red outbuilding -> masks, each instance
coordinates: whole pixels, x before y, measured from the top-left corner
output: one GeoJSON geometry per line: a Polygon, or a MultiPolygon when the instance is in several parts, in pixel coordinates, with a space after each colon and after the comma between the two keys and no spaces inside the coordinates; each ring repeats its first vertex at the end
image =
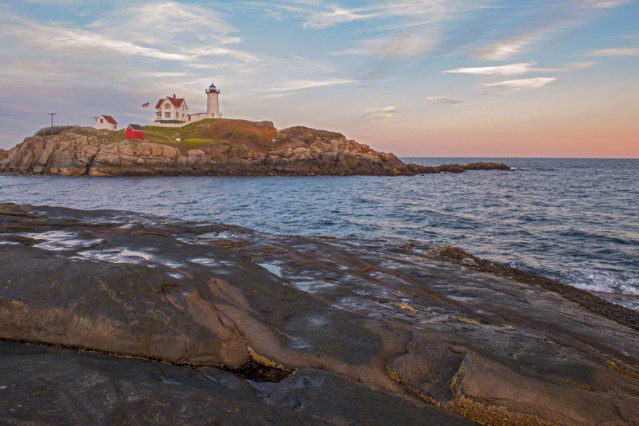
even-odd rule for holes
{"type": "Polygon", "coordinates": [[[129,124],[125,132],[125,138],[128,139],[138,139],[143,140],[144,138],[144,132],[141,126],[136,124],[129,124]]]}

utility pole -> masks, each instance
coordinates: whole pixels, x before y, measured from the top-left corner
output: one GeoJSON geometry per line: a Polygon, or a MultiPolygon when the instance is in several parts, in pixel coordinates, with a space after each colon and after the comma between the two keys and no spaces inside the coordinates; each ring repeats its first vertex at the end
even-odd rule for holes
{"type": "Polygon", "coordinates": [[[58,113],[49,113],[47,114],[51,116],[51,124],[50,135],[54,134],[53,133],[53,124],[54,116],[58,113]]]}

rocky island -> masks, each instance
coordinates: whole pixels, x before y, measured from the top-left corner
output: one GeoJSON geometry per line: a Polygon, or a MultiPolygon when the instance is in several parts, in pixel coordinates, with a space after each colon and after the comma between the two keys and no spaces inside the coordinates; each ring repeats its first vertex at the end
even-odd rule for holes
{"type": "Polygon", "coordinates": [[[179,221],[120,211],[83,211],[60,208],[0,204],[0,411],[6,424],[61,423],[308,424],[516,424],[520,425],[577,424],[639,424],[639,314],[560,283],[470,255],[460,250],[418,243],[397,245],[387,241],[273,235],[222,224],[179,221]]]}
{"type": "Polygon", "coordinates": [[[81,127],[70,128],[56,135],[30,137],[9,151],[0,150],[0,172],[20,174],[81,176],[235,175],[239,176],[278,175],[370,175],[396,176],[448,172],[457,173],[469,170],[509,170],[508,166],[498,163],[478,163],[432,167],[403,163],[394,154],[378,152],[365,145],[347,139],[342,134],[303,127],[295,127],[278,131],[271,122],[254,122],[242,120],[208,119],[179,128],[144,127],[144,140],[126,140],[123,131],[114,132],[81,127]]]}

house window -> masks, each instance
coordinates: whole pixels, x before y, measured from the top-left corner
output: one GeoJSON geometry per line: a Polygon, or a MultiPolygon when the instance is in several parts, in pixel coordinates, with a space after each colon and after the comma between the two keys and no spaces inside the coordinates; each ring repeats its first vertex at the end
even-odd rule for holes
{"type": "Polygon", "coordinates": [[[101,123],[105,122],[104,121],[101,117],[100,122],[101,123]]]}
{"type": "Polygon", "coordinates": [[[170,108],[170,104],[166,103],[164,107],[165,109],[169,109],[170,108]]]}
{"type": "Polygon", "coordinates": [[[165,112],[165,118],[169,118],[171,117],[171,113],[169,112],[165,112]]]}

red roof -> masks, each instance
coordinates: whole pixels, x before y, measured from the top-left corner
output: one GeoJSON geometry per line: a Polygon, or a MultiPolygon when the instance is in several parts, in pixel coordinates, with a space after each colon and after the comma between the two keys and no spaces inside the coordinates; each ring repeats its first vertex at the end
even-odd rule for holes
{"type": "Polygon", "coordinates": [[[100,116],[103,117],[108,123],[116,125],[118,124],[116,120],[111,116],[105,115],[100,116]]]}
{"type": "Polygon", "coordinates": [[[155,108],[157,109],[160,108],[164,100],[167,99],[176,107],[174,108],[179,108],[182,104],[184,102],[184,98],[178,98],[168,97],[159,100],[155,108]]]}

